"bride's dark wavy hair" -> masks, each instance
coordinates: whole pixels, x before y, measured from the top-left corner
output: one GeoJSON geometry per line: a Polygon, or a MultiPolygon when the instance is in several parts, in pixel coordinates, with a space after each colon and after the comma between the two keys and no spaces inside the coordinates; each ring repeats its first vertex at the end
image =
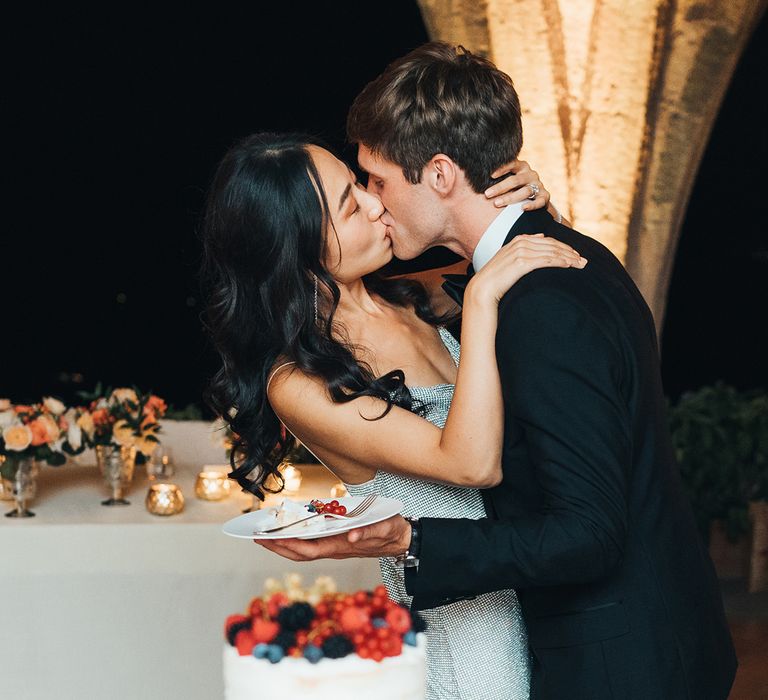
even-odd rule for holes
{"type": "MultiPolygon", "coordinates": [[[[205,390],[205,400],[214,412],[228,422],[236,437],[230,458],[232,479],[262,500],[266,491],[275,492],[264,481],[272,475],[278,492],[284,486],[277,467],[295,445],[295,440],[281,425],[267,398],[267,381],[276,362],[293,361],[301,371],[323,380],[333,401],[343,403],[367,395],[385,401],[384,417],[394,405],[421,412],[425,409],[412,399],[399,369],[376,378],[368,365],[355,359],[354,348],[332,332],[341,292],[323,264],[327,234],[333,230],[325,190],[307,147],[313,145],[328,149],[321,141],[306,135],[261,133],[249,136],[232,147],[220,163],[210,187],[202,229],[203,255],[201,273],[206,301],[202,322],[223,362],[205,390]],[[315,275],[320,289],[319,315],[315,320],[315,275]]],[[[412,308],[421,319],[435,326],[451,319],[434,315],[425,287],[413,280],[386,279],[375,273],[364,277],[366,288],[390,303],[412,308]]]]}

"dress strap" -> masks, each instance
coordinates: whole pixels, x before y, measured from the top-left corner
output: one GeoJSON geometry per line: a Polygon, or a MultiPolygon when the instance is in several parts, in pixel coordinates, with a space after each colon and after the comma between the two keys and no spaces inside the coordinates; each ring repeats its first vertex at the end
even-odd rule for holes
{"type": "MultiPolygon", "coordinates": [[[[330,470],[324,463],[308,446],[303,443],[292,433],[279,416],[277,416],[284,428],[289,433],[314,457],[316,458],[321,465],[330,470]]],[[[282,369],[297,362],[291,361],[282,364],[275,369],[268,378],[266,390],[268,391],[271,382],[275,375],[282,369]]]]}
{"type": "Polygon", "coordinates": [[[290,365],[295,364],[295,361],[291,361],[282,364],[275,369],[271,374],[268,379],[266,387],[266,392],[268,392],[271,382],[277,373],[282,369],[290,365]]]}

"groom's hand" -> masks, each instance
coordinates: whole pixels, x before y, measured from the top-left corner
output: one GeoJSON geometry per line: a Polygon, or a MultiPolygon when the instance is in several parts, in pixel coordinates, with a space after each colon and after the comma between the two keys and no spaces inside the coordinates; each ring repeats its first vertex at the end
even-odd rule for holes
{"type": "Polygon", "coordinates": [[[266,540],[254,539],[256,543],[273,552],[293,561],[310,561],[323,558],[340,559],[361,557],[397,556],[405,553],[410,543],[411,525],[398,515],[378,523],[333,536],[309,540],[298,539],[266,540]]]}

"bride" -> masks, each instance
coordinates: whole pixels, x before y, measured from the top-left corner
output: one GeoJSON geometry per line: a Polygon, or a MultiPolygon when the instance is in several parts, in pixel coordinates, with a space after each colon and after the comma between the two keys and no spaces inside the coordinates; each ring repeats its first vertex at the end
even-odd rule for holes
{"type": "MultiPolygon", "coordinates": [[[[276,468],[297,437],[343,481],[353,496],[373,492],[404,501],[403,516],[481,518],[486,516],[480,490],[501,481],[502,401],[494,349],[498,300],[525,274],[541,267],[583,267],[585,262],[569,245],[541,236],[518,236],[475,275],[466,289],[462,318],[462,350],[444,326],[458,313],[443,298],[436,307],[421,283],[405,279],[385,279],[376,273],[393,255],[380,200],[356,179],[351,169],[310,137],[257,133],[232,148],[219,165],[209,195],[203,232],[205,280],[210,285],[204,322],[223,363],[207,390],[209,405],[241,436],[233,451],[233,477],[248,491],[262,496],[266,477],[279,475],[276,468]]],[[[422,612],[428,624],[428,697],[433,700],[509,700],[528,698],[530,669],[526,634],[515,592],[507,589],[422,612]]],[[[401,573],[393,558],[382,558],[382,577],[392,599],[409,604],[401,573]]],[[[524,168],[513,183],[519,186],[521,177],[538,182],[536,174],[524,168]]],[[[519,191],[508,197],[525,198],[519,191]]]]}

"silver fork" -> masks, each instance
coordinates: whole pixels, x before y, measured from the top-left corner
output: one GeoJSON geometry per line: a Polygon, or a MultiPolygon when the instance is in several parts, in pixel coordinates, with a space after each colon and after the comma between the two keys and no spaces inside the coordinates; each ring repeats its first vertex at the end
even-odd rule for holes
{"type": "Polygon", "coordinates": [[[254,530],[254,535],[267,534],[279,531],[320,516],[326,516],[339,519],[349,519],[357,517],[361,515],[369,509],[378,498],[378,494],[371,494],[365,497],[363,501],[345,515],[341,515],[326,513],[316,513],[288,524],[264,530],[254,530]]]}

